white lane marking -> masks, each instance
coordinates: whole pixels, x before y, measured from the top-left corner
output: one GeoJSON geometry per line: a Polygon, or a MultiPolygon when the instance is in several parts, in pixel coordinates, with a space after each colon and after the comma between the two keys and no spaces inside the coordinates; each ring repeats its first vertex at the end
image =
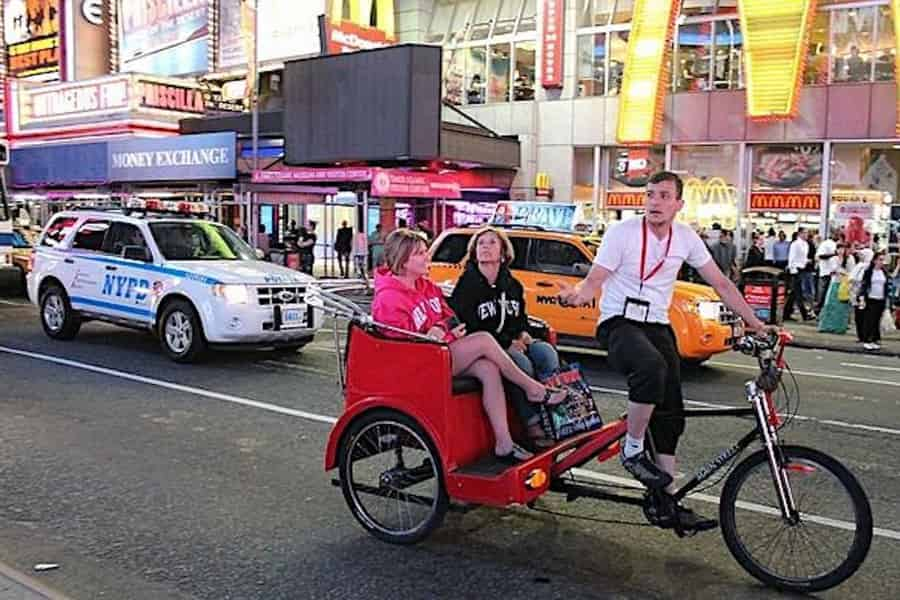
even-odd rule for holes
{"type": "MultiPolygon", "coordinates": [[[[338,418],[293,409],[240,397],[142,376],[52,356],[0,346],[0,351],[11,354],[85,370],[141,383],[241,405],[323,423],[334,424],[338,418]]],[[[634,480],[599,473],[579,468],[571,470],[576,475],[622,485],[639,486],[634,480]]],[[[808,519],[829,526],[842,528],[853,527],[850,523],[807,514],[808,519]]],[[[874,534],[900,541],[900,532],[881,528],[875,528],[874,534]]],[[[718,498],[700,493],[689,495],[689,497],[718,504],[718,498]]],[[[746,507],[750,510],[756,509],[748,503],[746,507]]]]}
{"type": "MultiPolygon", "coordinates": [[[[641,491],[645,488],[632,479],[606,474],[580,468],[576,468],[571,470],[573,475],[601,483],[608,483],[633,488],[641,491]]],[[[855,531],[855,524],[847,521],[839,520],[803,513],[805,520],[834,528],[851,531],[855,531]]],[[[755,503],[739,501],[735,505],[741,509],[780,517],[780,510],[755,503]]],[[[900,541],[900,531],[876,527],[872,529],[874,535],[900,541]]],[[[692,493],[687,497],[716,505],[720,504],[719,498],[703,493],[692,493]]]]}
{"type": "MultiPolygon", "coordinates": [[[[866,378],[837,375],[816,372],[792,370],[791,372],[795,375],[838,380],[862,383],[882,385],[894,387],[900,387],[900,382],[868,379],[866,378]]],[[[717,361],[709,361],[707,364],[711,366],[719,366],[757,372],[759,370],[758,366],[743,365],[717,361]]]]}
{"type": "Polygon", "coordinates": [[[874,365],[870,365],[853,363],[845,363],[843,362],[839,364],[842,366],[856,368],[878,370],[891,371],[896,372],[900,372],[900,368],[896,367],[890,367],[874,365]]]}
{"type": "Polygon", "coordinates": [[[303,365],[276,360],[262,360],[257,364],[267,365],[279,368],[283,368],[322,375],[332,376],[336,376],[336,372],[303,365]]]}
{"type": "Polygon", "coordinates": [[[137,375],[130,373],[57,357],[0,346],[0,352],[3,352],[71,367],[150,385],[241,405],[320,422],[332,424],[336,422],[336,418],[298,410],[212,391],[204,389],[137,375]]]}
{"type": "MultiPolygon", "coordinates": [[[[823,419],[815,417],[800,415],[794,415],[793,418],[799,421],[806,421],[817,422],[823,424],[888,434],[900,436],[900,429],[896,429],[884,427],[861,424],[829,419],[823,419]]],[[[737,406],[704,402],[685,399],[685,404],[707,408],[741,408],[737,406]]],[[[627,396],[628,392],[620,389],[591,386],[591,389],[599,392],[627,396]]],[[[787,415],[782,414],[779,416],[786,417],[787,415]]]]}

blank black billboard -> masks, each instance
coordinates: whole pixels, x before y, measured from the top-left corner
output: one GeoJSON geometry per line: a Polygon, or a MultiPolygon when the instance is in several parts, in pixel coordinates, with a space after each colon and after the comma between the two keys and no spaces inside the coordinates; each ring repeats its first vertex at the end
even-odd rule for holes
{"type": "Polygon", "coordinates": [[[295,165],[354,161],[429,160],[439,157],[441,107],[440,98],[441,47],[420,45],[402,45],[381,49],[293,61],[286,64],[284,85],[285,107],[285,163],[295,165]]]}

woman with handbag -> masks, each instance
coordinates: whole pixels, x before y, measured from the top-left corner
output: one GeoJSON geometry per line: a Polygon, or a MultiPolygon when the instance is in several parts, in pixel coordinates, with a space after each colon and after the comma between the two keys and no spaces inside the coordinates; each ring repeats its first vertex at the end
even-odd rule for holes
{"type": "Polygon", "coordinates": [[[851,248],[844,244],[838,244],[835,260],[839,261],[832,275],[824,304],[819,316],[818,331],[823,332],[842,334],[846,333],[849,325],[851,290],[850,272],[854,269],[855,261],[852,255],[851,248]]]}
{"type": "MultiPolygon", "coordinates": [[[[519,367],[530,376],[539,379],[545,378],[559,369],[559,358],[553,346],[541,340],[534,340],[529,333],[523,286],[512,274],[509,267],[514,258],[514,249],[508,237],[502,230],[492,227],[484,227],[476,232],[469,241],[464,272],[457,283],[449,300],[450,305],[465,325],[468,332],[484,331],[491,334],[519,367]]],[[[528,430],[528,436],[536,446],[548,445],[541,427],[539,409],[534,403],[525,401],[509,385],[508,395],[528,430]]]]}
{"type": "Polygon", "coordinates": [[[888,301],[892,294],[892,281],[885,268],[885,257],[883,252],[878,252],[864,273],[857,299],[857,306],[863,310],[863,341],[865,350],[880,350],[882,316],[887,306],[888,301]]]}

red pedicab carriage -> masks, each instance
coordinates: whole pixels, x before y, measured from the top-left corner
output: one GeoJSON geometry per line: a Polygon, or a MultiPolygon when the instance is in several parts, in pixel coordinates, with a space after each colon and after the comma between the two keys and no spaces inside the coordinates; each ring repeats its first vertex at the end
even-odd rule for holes
{"type": "MultiPolygon", "coordinates": [[[[724,541],[743,568],[762,582],[781,589],[809,592],[832,588],[850,577],[864,561],[872,539],[872,515],[866,495],[853,475],[836,460],[814,449],[780,443],[778,432],[787,419],[776,411],[773,396],[781,383],[784,345],[791,339],[786,332],[765,340],[745,335],[735,348],[759,359],[760,377],[746,383],[747,408],[685,410],[684,417],[751,417],[756,425],[750,432],[704,466],[672,496],[659,491],[635,495],[604,489],[601,485],[570,476],[572,470],[594,460],[604,461],[616,456],[627,428],[624,416],[593,430],[575,435],[515,466],[495,459],[493,435],[482,409],[479,382],[471,377],[452,377],[449,347],[427,337],[375,322],[361,307],[336,292],[312,291],[307,301],[333,315],[339,373],[345,396],[344,410],[330,434],[326,450],[325,470],[338,470],[338,484],[353,515],[366,530],[383,541],[400,544],[418,543],[440,524],[451,504],[493,506],[530,505],[547,491],[564,493],[569,501],[585,497],[641,506],[651,523],[659,525],[646,510],[651,503],[665,514],[678,502],[758,440],[763,447],[730,468],[720,499],[720,519],[724,541]],[[842,491],[848,504],[830,507],[825,515],[807,513],[798,504],[833,489],[842,491]],[[802,547],[809,556],[791,557],[791,568],[773,565],[784,543],[794,551],[795,538],[806,540],[802,547]],[[781,525],[777,534],[759,551],[758,531],[781,525]],[[348,320],[346,352],[342,357],[337,318],[348,320]],[[809,539],[824,528],[828,544],[816,544],[809,539]],[[383,335],[384,330],[403,333],[406,339],[383,335]],[[798,562],[808,561],[810,572],[799,572],[798,562]],[[838,547],[832,561],[821,553],[838,547]],[[768,492],[761,494],[752,486],[761,484],[768,492]]],[[[697,533],[681,527],[677,520],[666,525],[681,537],[697,533]]],[[[521,431],[521,426],[511,418],[511,432],[521,431]]]]}

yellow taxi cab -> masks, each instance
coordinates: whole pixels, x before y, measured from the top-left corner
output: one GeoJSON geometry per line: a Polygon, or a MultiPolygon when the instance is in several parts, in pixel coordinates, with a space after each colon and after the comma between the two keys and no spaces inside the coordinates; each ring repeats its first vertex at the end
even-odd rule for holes
{"type": "MultiPolygon", "coordinates": [[[[582,348],[599,348],[595,335],[599,314],[599,302],[596,298],[589,307],[569,307],[560,305],[557,296],[561,282],[573,285],[585,276],[590,269],[599,241],[568,232],[544,230],[539,227],[503,227],[514,247],[516,257],[511,265],[512,274],[523,284],[528,314],[544,320],[557,332],[559,343],[563,349],[582,348]]],[[[743,325],[739,318],[722,304],[712,287],[678,280],[675,287],[669,317],[676,336],[680,355],[685,362],[699,364],[715,354],[731,350],[734,339],[743,333],[743,325]]],[[[477,228],[455,228],[444,231],[430,248],[430,278],[439,285],[451,289],[462,273],[468,243],[477,228]]]]}

